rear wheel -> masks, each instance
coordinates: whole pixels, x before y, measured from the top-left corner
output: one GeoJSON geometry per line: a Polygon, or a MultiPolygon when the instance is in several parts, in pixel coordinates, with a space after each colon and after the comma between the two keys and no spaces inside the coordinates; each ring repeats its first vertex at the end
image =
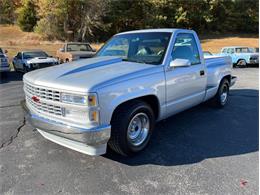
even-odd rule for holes
{"type": "Polygon", "coordinates": [[[246,60],[242,59],[240,59],[239,61],[238,59],[237,66],[244,68],[248,66],[247,65],[246,60]]]}
{"type": "Polygon", "coordinates": [[[227,79],[223,79],[220,84],[218,90],[217,94],[215,96],[212,100],[213,104],[217,107],[221,108],[225,106],[227,104],[229,96],[229,81],[227,79]]]}
{"type": "Polygon", "coordinates": [[[111,123],[112,126],[111,137],[108,143],[111,149],[118,153],[122,155],[129,156],[133,155],[143,150],[147,145],[150,139],[153,129],[154,129],[155,119],[153,111],[149,105],[144,102],[137,100],[124,104],[117,109],[113,115],[111,123]]]}

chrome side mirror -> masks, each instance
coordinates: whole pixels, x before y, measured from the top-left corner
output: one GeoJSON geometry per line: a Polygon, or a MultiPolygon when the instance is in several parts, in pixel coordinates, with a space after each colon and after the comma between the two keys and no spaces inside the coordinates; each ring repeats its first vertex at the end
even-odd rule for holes
{"type": "Polygon", "coordinates": [[[186,59],[174,59],[176,60],[172,60],[170,63],[170,66],[171,68],[176,67],[187,67],[191,66],[191,64],[190,60],[186,59]]]}
{"type": "Polygon", "coordinates": [[[64,48],[60,48],[59,50],[60,52],[64,52],[64,48]]]}

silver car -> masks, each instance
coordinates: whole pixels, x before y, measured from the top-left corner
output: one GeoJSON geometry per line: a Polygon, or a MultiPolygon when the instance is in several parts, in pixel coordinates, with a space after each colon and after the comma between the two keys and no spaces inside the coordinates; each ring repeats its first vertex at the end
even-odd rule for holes
{"type": "Polygon", "coordinates": [[[38,51],[26,51],[18,52],[16,56],[13,59],[13,66],[15,70],[16,71],[29,72],[29,71],[41,68],[44,68],[59,64],[57,59],[50,56],[45,52],[40,50],[36,50],[38,51]]]}

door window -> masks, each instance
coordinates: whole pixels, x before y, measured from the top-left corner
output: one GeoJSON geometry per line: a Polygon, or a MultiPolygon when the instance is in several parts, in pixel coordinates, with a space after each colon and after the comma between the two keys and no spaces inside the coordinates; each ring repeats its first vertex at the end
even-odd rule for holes
{"type": "Polygon", "coordinates": [[[197,44],[193,35],[188,33],[181,33],[177,35],[175,43],[173,48],[172,55],[172,60],[177,59],[186,59],[190,61],[192,66],[200,63],[200,58],[199,51],[197,45],[197,44]]]}

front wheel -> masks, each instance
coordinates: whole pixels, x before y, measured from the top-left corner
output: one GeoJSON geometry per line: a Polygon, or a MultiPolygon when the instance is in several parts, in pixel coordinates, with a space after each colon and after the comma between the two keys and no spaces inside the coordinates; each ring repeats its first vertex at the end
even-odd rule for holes
{"type": "Polygon", "coordinates": [[[223,79],[220,84],[216,95],[215,96],[212,100],[214,105],[217,107],[221,108],[225,106],[227,104],[229,96],[229,83],[227,79],[223,79]]]}
{"type": "Polygon", "coordinates": [[[149,105],[144,102],[137,100],[125,104],[121,106],[117,109],[113,115],[111,123],[112,129],[111,133],[111,137],[108,143],[111,149],[120,154],[126,156],[130,156],[135,154],[143,150],[147,145],[150,139],[153,129],[154,129],[155,119],[153,111],[149,105]]]}

